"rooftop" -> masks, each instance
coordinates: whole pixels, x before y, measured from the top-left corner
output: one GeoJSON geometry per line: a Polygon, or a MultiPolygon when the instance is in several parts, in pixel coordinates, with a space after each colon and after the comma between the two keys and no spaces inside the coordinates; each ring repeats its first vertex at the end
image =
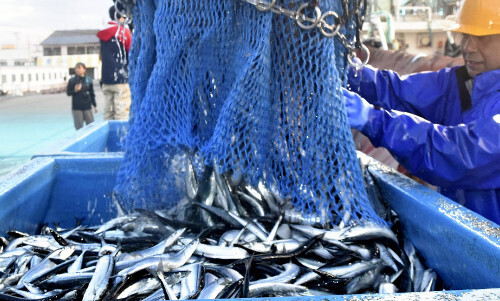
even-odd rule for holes
{"type": "Polygon", "coordinates": [[[41,42],[41,46],[52,46],[67,45],[90,44],[94,44],[99,43],[99,39],[96,35],[99,30],[97,29],[87,29],[85,30],[60,30],[54,31],[51,35],[41,42]]]}

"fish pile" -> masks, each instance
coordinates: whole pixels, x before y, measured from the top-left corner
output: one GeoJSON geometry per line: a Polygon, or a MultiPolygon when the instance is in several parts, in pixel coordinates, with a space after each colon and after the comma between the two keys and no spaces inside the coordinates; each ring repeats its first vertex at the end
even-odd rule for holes
{"type": "Polygon", "coordinates": [[[289,200],[283,199],[260,183],[255,187],[242,183],[235,183],[215,169],[207,169],[197,181],[194,176],[189,179],[187,196],[174,207],[167,210],[138,210],[115,218],[97,226],[79,226],[73,229],[63,229],[45,226],[39,235],[29,235],[16,231],[9,231],[9,240],[1,237],[0,264],[0,300],[168,300],[330,295],[335,294],[386,293],[435,290],[441,281],[433,270],[425,267],[412,244],[402,236],[396,214],[390,214],[392,228],[367,221],[361,223],[353,219],[335,227],[326,225],[316,216],[305,217],[292,207],[289,200]]]}

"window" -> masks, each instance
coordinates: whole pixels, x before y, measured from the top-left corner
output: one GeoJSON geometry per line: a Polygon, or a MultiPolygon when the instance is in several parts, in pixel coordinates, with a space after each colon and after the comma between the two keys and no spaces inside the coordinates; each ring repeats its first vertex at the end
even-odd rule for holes
{"type": "Polygon", "coordinates": [[[85,53],[90,54],[99,54],[100,52],[100,47],[98,46],[87,46],[87,52],[85,53]]]}
{"type": "Polygon", "coordinates": [[[61,47],[45,47],[44,46],[43,51],[44,56],[56,56],[61,55],[61,47]]]}
{"type": "Polygon", "coordinates": [[[39,75],[37,72],[35,76],[35,81],[39,81],[39,75]]]}
{"type": "Polygon", "coordinates": [[[28,75],[28,82],[31,82],[32,80],[32,75],[30,72],[28,75]]]}
{"type": "Polygon", "coordinates": [[[20,81],[23,82],[24,82],[24,74],[21,74],[20,77],[20,81]]]}
{"type": "Polygon", "coordinates": [[[68,51],[68,55],[78,55],[85,54],[85,47],[83,46],[71,46],[67,49],[68,51]]]}
{"type": "Polygon", "coordinates": [[[7,66],[7,61],[1,60],[0,61],[0,66],[7,66]]]}
{"type": "Polygon", "coordinates": [[[54,79],[57,79],[57,73],[54,73],[54,79]]]}
{"type": "Polygon", "coordinates": [[[23,61],[15,61],[14,64],[16,66],[24,66],[25,64],[25,62],[23,61]]]}
{"type": "Polygon", "coordinates": [[[48,79],[51,80],[51,73],[48,73],[48,79]]]}
{"type": "Polygon", "coordinates": [[[42,76],[42,80],[44,81],[46,77],[45,78],[45,73],[43,73],[42,76]]]}
{"type": "Polygon", "coordinates": [[[16,82],[16,75],[14,74],[12,74],[12,81],[13,83],[16,82]]]}
{"type": "Polygon", "coordinates": [[[7,82],[7,75],[2,75],[2,84],[8,83],[7,82]]]}

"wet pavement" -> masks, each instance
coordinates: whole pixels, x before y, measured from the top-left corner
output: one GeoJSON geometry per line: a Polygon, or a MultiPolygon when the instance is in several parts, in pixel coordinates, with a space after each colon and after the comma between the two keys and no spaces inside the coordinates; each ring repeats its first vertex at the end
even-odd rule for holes
{"type": "MultiPolygon", "coordinates": [[[[38,94],[20,97],[0,96],[0,177],[20,166],[30,160],[31,156],[40,152],[47,148],[52,144],[62,139],[70,137],[75,133],[71,111],[71,98],[64,93],[42,95],[38,94]]],[[[98,83],[94,83],[97,104],[99,112],[94,116],[96,121],[103,120],[102,114],[104,99],[98,83]]]]}

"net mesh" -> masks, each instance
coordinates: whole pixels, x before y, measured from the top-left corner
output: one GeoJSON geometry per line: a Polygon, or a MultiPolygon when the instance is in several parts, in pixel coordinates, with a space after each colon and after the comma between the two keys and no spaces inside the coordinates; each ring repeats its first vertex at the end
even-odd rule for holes
{"type": "MultiPolygon", "coordinates": [[[[383,222],[374,212],[368,201],[340,90],[347,65],[346,49],[339,39],[326,37],[318,29],[304,30],[290,17],[276,13],[259,11],[250,3],[239,0],[204,0],[160,1],[136,0],[132,7],[135,28],[130,56],[130,83],[133,97],[129,131],[125,144],[126,151],[114,195],[126,209],[139,208],[151,209],[172,207],[186,194],[182,176],[187,169],[186,157],[194,163],[199,173],[205,165],[214,165],[222,172],[255,185],[261,180],[306,215],[319,215],[334,224],[352,218],[383,222]]],[[[323,0],[318,4],[321,11],[335,11],[343,14],[341,0],[323,0]]],[[[340,30],[347,38],[354,36],[354,18],[350,16],[340,30]]],[[[277,1],[283,7],[296,11],[305,1],[277,1]]]]}

